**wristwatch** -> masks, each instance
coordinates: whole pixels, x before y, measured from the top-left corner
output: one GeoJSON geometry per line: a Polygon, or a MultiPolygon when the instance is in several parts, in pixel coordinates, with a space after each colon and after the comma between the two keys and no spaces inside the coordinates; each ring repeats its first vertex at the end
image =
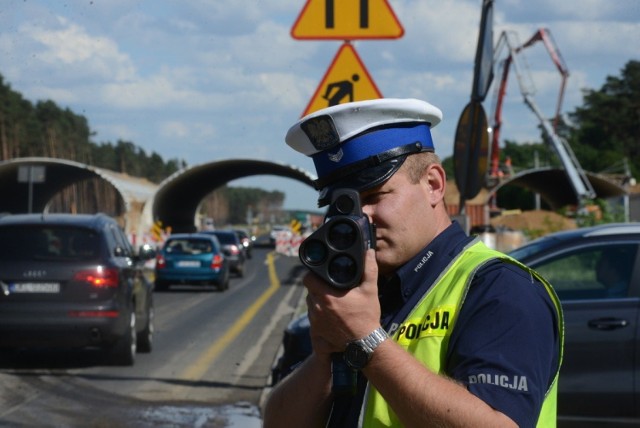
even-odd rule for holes
{"type": "Polygon", "coordinates": [[[386,331],[381,326],[365,337],[348,343],[344,353],[344,360],[348,366],[354,369],[359,370],[365,367],[370,360],[373,353],[376,348],[389,337],[386,331]]]}

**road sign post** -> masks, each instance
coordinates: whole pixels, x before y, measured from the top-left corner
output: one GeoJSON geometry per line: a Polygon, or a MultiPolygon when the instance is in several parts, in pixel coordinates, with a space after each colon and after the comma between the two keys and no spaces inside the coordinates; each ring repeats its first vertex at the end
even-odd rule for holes
{"type": "Polygon", "coordinates": [[[41,165],[28,165],[26,166],[19,166],[18,170],[18,174],[17,181],[19,182],[28,183],[28,213],[32,213],[33,209],[33,183],[41,183],[45,181],[45,166],[41,165]]]}
{"type": "Polygon", "coordinates": [[[489,131],[487,118],[482,103],[486,96],[493,78],[493,0],[483,0],[480,28],[476,52],[471,99],[461,114],[455,136],[454,155],[455,181],[459,191],[459,215],[463,215],[465,211],[465,202],[477,195],[483,185],[488,163],[488,149],[489,131]]]}

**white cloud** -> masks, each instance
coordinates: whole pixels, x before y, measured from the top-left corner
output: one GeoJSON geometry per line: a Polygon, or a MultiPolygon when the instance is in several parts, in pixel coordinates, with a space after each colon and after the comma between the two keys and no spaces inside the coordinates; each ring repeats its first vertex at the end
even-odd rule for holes
{"type": "Polygon", "coordinates": [[[87,76],[119,81],[125,81],[135,76],[135,69],[129,57],[119,51],[116,43],[104,37],[91,37],[81,26],[71,23],[66,18],[59,18],[60,29],[46,29],[33,24],[27,24],[20,28],[20,32],[23,36],[28,37],[41,44],[43,48],[35,55],[45,66],[60,70],[71,70],[76,74],[83,73],[87,76]]]}
{"type": "Polygon", "coordinates": [[[189,127],[184,122],[178,121],[170,121],[162,124],[160,130],[161,134],[165,137],[172,138],[176,138],[183,139],[189,136],[189,127]]]}
{"type": "Polygon", "coordinates": [[[162,73],[161,69],[160,74],[127,82],[114,82],[103,85],[100,93],[102,101],[115,108],[130,109],[140,109],[147,108],[153,110],[165,108],[190,110],[197,109],[209,108],[215,103],[210,94],[190,87],[178,87],[182,83],[169,73],[162,73]]]}
{"type": "Polygon", "coordinates": [[[559,23],[558,27],[561,31],[562,37],[563,49],[575,56],[582,56],[593,55],[594,57],[615,55],[631,58],[640,56],[640,22],[600,21],[590,21],[584,22],[575,21],[559,23]]]}
{"type": "Polygon", "coordinates": [[[394,4],[394,9],[402,24],[405,28],[405,36],[419,43],[412,45],[412,54],[434,59],[445,58],[450,61],[459,62],[467,62],[474,56],[478,34],[478,28],[481,14],[478,2],[458,1],[451,1],[434,3],[426,1],[413,1],[394,4]]]}

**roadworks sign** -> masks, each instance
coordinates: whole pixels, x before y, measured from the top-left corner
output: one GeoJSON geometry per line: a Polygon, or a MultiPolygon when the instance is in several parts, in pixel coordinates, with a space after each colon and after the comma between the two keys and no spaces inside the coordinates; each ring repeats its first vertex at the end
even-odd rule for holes
{"type": "Polygon", "coordinates": [[[296,39],[311,39],[315,40],[332,39],[348,40],[365,39],[395,39],[403,36],[404,30],[389,4],[387,0],[308,0],[291,30],[292,37],[296,39]]]}
{"type": "Polygon", "coordinates": [[[352,45],[347,42],[342,45],[333,60],[302,116],[327,107],[348,102],[369,100],[383,97],[363,63],[352,45]]]}

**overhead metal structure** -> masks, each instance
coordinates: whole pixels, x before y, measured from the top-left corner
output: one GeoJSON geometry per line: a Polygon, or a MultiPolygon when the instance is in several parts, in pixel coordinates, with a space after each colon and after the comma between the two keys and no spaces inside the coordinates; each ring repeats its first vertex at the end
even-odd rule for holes
{"type": "Polygon", "coordinates": [[[574,193],[574,197],[570,204],[582,205],[588,200],[596,197],[596,193],[586,173],[581,167],[574,153],[568,143],[556,133],[555,127],[560,111],[567,77],[569,73],[548,29],[540,29],[525,44],[518,44],[516,34],[504,30],[500,35],[495,52],[496,61],[502,54],[506,57],[499,63],[502,68],[501,81],[497,88],[497,99],[492,127],[493,135],[491,149],[491,175],[495,176],[498,170],[499,150],[498,145],[502,121],[501,114],[508,76],[512,65],[517,77],[519,87],[525,103],[536,116],[551,147],[559,157],[574,193]],[[534,90],[525,84],[523,74],[526,70],[521,63],[520,57],[524,49],[532,45],[538,41],[543,42],[561,76],[560,92],[553,127],[548,119],[543,116],[533,98],[534,90]],[[502,53],[506,49],[506,54],[502,53]]]}

